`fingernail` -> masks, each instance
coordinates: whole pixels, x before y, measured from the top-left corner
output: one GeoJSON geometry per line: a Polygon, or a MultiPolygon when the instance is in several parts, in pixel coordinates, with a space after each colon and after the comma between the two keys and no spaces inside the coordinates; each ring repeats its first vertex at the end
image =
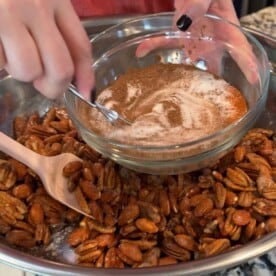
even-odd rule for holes
{"type": "Polygon", "coordinates": [[[91,91],[90,99],[93,104],[96,100],[96,88],[93,88],[91,91]]]}
{"type": "Polygon", "coordinates": [[[186,14],[182,15],[177,21],[176,24],[179,30],[184,31],[185,31],[189,28],[192,23],[192,19],[188,16],[186,14]]]}

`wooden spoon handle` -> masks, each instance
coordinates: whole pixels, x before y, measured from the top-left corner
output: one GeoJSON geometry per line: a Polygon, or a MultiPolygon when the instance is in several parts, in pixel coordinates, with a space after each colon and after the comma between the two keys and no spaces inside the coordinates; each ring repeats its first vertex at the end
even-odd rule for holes
{"type": "Polygon", "coordinates": [[[19,143],[2,132],[0,132],[0,151],[1,151],[14,158],[26,165],[36,172],[40,171],[43,165],[42,161],[44,157],[38,154],[19,143]]]}

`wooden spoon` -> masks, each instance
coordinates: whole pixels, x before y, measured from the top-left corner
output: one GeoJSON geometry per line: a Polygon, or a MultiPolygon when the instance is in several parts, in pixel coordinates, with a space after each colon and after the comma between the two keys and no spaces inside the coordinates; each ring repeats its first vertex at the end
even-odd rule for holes
{"type": "Polygon", "coordinates": [[[40,178],[45,188],[49,195],[58,201],[72,209],[93,219],[93,217],[81,210],[78,202],[75,197],[74,193],[69,192],[67,186],[68,179],[64,177],[62,172],[65,165],[69,162],[79,160],[77,161],[82,161],[81,159],[74,155],[70,153],[64,153],[54,156],[49,157],[43,156],[29,149],[8,136],[1,132],[0,133],[0,151],[1,151],[21,162],[33,170],[40,178]]]}

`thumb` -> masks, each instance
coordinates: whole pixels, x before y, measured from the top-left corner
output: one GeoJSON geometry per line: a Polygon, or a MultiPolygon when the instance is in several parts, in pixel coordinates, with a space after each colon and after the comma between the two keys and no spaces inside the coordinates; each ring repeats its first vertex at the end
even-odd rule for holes
{"type": "Polygon", "coordinates": [[[200,18],[205,14],[206,14],[212,1],[213,0],[175,0],[175,7],[174,22],[174,26],[177,26],[180,30],[185,31],[188,29],[191,24],[199,18],[200,18]]]}

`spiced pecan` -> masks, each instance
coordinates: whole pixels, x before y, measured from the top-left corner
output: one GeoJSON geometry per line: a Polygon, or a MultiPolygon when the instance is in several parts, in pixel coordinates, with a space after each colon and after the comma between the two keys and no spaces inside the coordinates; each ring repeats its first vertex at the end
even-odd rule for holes
{"type": "Polygon", "coordinates": [[[64,174],[68,179],[68,187],[76,196],[84,211],[91,214],[95,219],[91,219],[68,209],[47,195],[38,176],[28,168],[17,161],[2,154],[0,164],[0,233],[7,241],[15,246],[30,248],[47,245],[52,237],[52,229],[69,224],[73,229],[67,237],[67,243],[73,248],[76,255],[76,262],[80,265],[90,267],[120,268],[127,267],[137,268],[178,263],[219,254],[261,237],[269,232],[275,231],[275,216],[276,147],[274,131],[262,129],[251,129],[236,147],[214,165],[194,173],[165,176],[141,174],[122,167],[109,160],[104,158],[83,142],[64,108],[51,108],[42,118],[37,112],[25,117],[18,117],[14,122],[14,128],[18,142],[41,154],[48,155],[70,152],[80,157],[82,162],[68,164],[64,169],[64,174]]]}
{"type": "Polygon", "coordinates": [[[11,244],[25,248],[32,248],[36,245],[34,237],[30,232],[22,230],[12,230],[8,232],[7,232],[5,237],[7,241],[11,244]]]}
{"type": "Polygon", "coordinates": [[[251,216],[249,212],[245,210],[235,210],[232,215],[232,220],[235,224],[239,226],[242,226],[246,225],[250,222],[251,216]]]}
{"type": "Polygon", "coordinates": [[[136,245],[132,243],[131,243],[123,242],[125,243],[121,243],[118,248],[121,253],[130,259],[134,262],[141,262],[143,258],[142,252],[141,252],[140,248],[136,245]]]}
{"type": "Polygon", "coordinates": [[[14,186],[16,182],[17,176],[16,177],[16,172],[14,168],[11,163],[6,162],[4,162],[0,164],[0,191],[1,189],[3,191],[8,190],[14,186]]]}
{"type": "Polygon", "coordinates": [[[138,229],[142,231],[142,232],[149,233],[154,233],[158,232],[158,228],[154,222],[146,218],[139,218],[141,219],[137,219],[135,223],[138,229]]]}
{"type": "Polygon", "coordinates": [[[224,251],[229,248],[231,243],[230,242],[228,239],[215,239],[209,242],[204,242],[200,245],[199,249],[204,255],[205,256],[211,256],[216,255],[224,251]]]}
{"type": "Polygon", "coordinates": [[[41,244],[46,245],[48,245],[50,243],[51,239],[51,233],[48,225],[43,223],[41,224],[36,225],[35,234],[35,238],[36,244],[41,245],[41,244]]]}
{"type": "Polygon", "coordinates": [[[80,244],[85,241],[89,238],[89,229],[86,227],[77,227],[79,228],[75,228],[70,234],[67,239],[67,241],[71,246],[75,246],[80,244]]]}
{"type": "Polygon", "coordinates": [[[32,191],[31,185],[30,185],[26,183],[22,184],[18,184],[17,186],[13,187],[12,192],[13,196],[14,196],[19,199],[27,199],[30,195],[31,197],[32,191]]]}
{"type": "Polygon", "coordinates": [[[132,222],[139,216],[140,212],[139,206],[136,204],[129,204],[123,208],[118,219],[118,224],[121,225],[128,224],[132,222]]]}
{"type": "Polygon", "coordinates": [[[268,219],[265,223],[265,227],[267,232],[271,232],[276,231],[276,217],[272,217],[268,219]]]}

